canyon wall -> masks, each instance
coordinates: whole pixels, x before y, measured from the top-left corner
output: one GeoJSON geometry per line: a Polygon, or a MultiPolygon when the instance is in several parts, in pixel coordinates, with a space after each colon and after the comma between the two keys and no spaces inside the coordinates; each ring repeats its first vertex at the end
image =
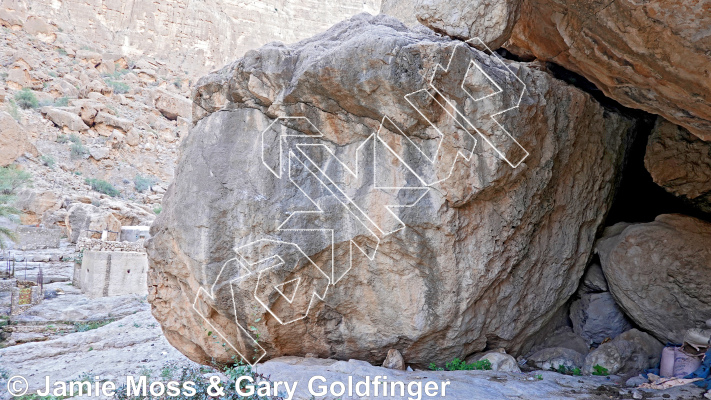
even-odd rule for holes
{"type": "Polygon", "coordinates": [[[322,31],[345,18],[363,11],[377,13],[380,6],[380,0],[350,0],[337,2],[270,0],[265,1],[247,0],[212,0],[202,1],[180,0],[163,1],[113,0],[54,0],[48,1],[4,0],[0,6],[0,17],[8,25],[27,22],[28,18],[38,16],[57,27],[57,34],[81,35],[89,40],[87,46],[105,51],[114,51],[130,57],[150,56],[173,66],[180,67],[191,75],[201,75],[241,56],[247,51],[272,41],[295,42],[322,31]]]}

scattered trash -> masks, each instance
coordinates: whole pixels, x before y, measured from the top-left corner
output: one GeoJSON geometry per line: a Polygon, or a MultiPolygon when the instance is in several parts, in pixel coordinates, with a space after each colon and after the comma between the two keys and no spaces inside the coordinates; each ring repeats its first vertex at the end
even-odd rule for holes
{"type": "Polygon", "coordinates": [[[660,390],[667,389],[672,387],[684,385],[703,380],[700,378],[685,379],[683,378],[660,378],[655,381],[648,383],[643,384],[638,387],[641,389],[653,389],[660,390]]]}

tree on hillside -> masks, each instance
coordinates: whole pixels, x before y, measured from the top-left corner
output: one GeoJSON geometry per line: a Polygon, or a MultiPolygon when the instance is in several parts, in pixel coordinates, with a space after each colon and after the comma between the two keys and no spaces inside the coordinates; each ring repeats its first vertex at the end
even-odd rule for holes
{"type": "MultiPolygon", "coordinates": [[[[0,218],[4,217],[14,219],[21,212],[11,205],[13,201],[17,191],[25,185],[30,182],[31,175],[27,172],[11,166],[9,167],[0,167],[0,218]]],[[[12,230],[8,228],[0,226],[0,249],[5,249],[5,243],[4,239],[16,240],[16,236],[12,230]]]]}

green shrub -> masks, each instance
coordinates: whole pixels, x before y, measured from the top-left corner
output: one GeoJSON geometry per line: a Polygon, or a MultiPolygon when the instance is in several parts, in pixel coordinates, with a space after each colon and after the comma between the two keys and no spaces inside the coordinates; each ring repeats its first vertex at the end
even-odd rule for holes
{"type": "Polygon", "coordinates": [[[134,186],[137,191],[142,193],[150,188],[157,183],[157,178],[151,176],[145,177],[139,174],[137,174],[134,179],[134,186]]]}
{"type": "Polygon", "coordinates": [[[68,139],[71,142],[75,144],[82,144],[81,138],[77,135],[75,134],[71,134],[68,139]]]}
{"type": "Polygon", "coordinates": [[[73,143],[71,146],[71,156],[73,159],[82,158],[88,155],[89,154],[89,150],[84,146],[80,143],[73,143]]]}
{"type": "Polygon", "coordinates": [[[109,73],[104,74],[102,75],[106,78],[112,78],[112,80],[116,80],[121,79],[122,76],[130,72],[128,69],[122,69],[118,63],[115,63],[115,70],[114,72],[109,74],[109,73]]]}
{"type": "Polygon", "coordinates": [[[64,56],[68,56],[66,55],[68,54],[66,50],[62,48],[58,48],[57,51],[60,55],[64,56]]]}
{"type": "Polygon", "coordinates": [[[85,183],[91,186],[92,190],[114,197],[118,196],[121,192],[108,182],[99,179],[91,178],[86,178],[85,183]]]}
{"type": "Polygon", "coordinates": [[[12,99],[10,99],[6,107],[8,112],[13,118],[14,119],[19,122],[20,120],[20,116],[19,109],[16,102],[12,99]]]}
{"type": "MultiPolygon", "coordinates": [[[[0,217],[5,217],[13,220],[22,212],[11,205],[14,199],[16,192],[22,187],[30,182],[31,175],[27,172],[11,166],[9,167],[0,167],[0,217]]],[[[5,243],[4,238],[14,241],[16,240],[16,234],[9,228],[0,225],[0,249],[5,250],[5,243]]]]}
{"type": "Polygon", "coordinates": [[[44,165],[50,168],[51,169],[53,169],[56,163],[55,159],[52,156],[48,155],[42,155],[40,158],[44,165]]]}
{"type": "Polygon", "coordinates": [[[15,94],[14,98],[18,106],[24,109],[34,109],[39,107],[39,102],[36,97],[33,91],[28,88],[25,88],[15,94]]]}
{"type": "Polygon", "coordinates": [[[159,215],[162,211],[162,206],[158,206],[153,209],[153,210],[156,215],[159,215]]]}
{"type": "Polygon", "coordinates": [[[39,103],[39,107],[51,106],[60,107],[65,107],[69,105],[69,101],[68,97],[61,97],[61,98],[50,100],[44,100],[40,102],[39,103]]]}
{"type": "Polygon", "coordinates": [[[74,323],[74,327],[76,332],[84,332],[95,329],[99,328],[113,322],[113,319],[102,321],[92,321],[84,323],[76,322],[74,323]]]}
{"type": "Polygon", "coordinates": [[[598,364],[597,364],[593,366],[593,370],[592,375],[601,376],[607,376],[610,374],[609,373],[608,369],[598,364]]]}
{"type": "Polygon", "coordinates": [[[115,81],[111,79],[107,78],[108,79],[105,79],[106,84],[113,89],[114,93],[119,94],[124,94],[129,92],[130,88],[126,83],[115,81]]]}
{"type": "Polygon", "coordinates": [[[576,367],[570,367],[560,364],[557,369],[551,367],[550,370],[562,374],[576,376],[581,376],[582,374],[580,368],[576,367]]]}
{"type": "Polygon", "coordinates": [[[429,366],[430,370],[441,371],[445,370],[449,371],[470,370],[492,370],[491,362],[486,359],[482,359],[471,364],[469,364],[462,360],[457,358],[445,364],[445,368],[439,368],[432,362],[429,366]]]}
{"type": "Polygon", "coordinates": [[[2,196],[13,196],[17,190],[31,182],[32,175],[28,172],[20,169],[14,166],[10,166],[6,167],[0,167],[0,204],[4,203],[2,196]]]}
{"type": "Polygon", "coordinates": [[[65,144],[69,142],[69,138],[67,135],[63,134],[58,134],[56,141],[61,144],[65,144]]]}

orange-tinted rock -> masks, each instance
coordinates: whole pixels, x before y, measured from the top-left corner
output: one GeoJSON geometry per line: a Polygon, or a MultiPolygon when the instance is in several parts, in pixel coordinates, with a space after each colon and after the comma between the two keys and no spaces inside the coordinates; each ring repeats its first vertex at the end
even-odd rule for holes
{"type": "Polygon", "coordinates": [[[593,82],[608,96],[629,107],[636,108],[664,116],[667,120],[684,127],[697,136],[707,141],[711,141],[711,36],[706,28],[711,27],[711,1],[661,0],[640,1],[627,0],[609,1],[585,0],[529,0],[523,4],[520,19],[514,29],[510,42],[506,47],[531,54],[540,59],[553,62],[582,75],[593,82]]]}

